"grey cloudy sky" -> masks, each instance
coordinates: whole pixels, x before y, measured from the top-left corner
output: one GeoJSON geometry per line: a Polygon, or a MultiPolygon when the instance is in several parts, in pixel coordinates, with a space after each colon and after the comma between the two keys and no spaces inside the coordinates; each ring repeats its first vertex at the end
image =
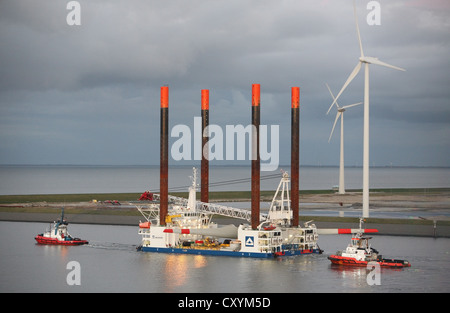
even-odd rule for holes
{"type": "MultiPolygon", "coordinates": [[[[81,0],[81,25],[69,26],[66,21],[68,1],[0,1],[0,164],[61,164],[142,165],[159,163],[159,103],[161,86],[170,85],[170,125],[183,124],[193,127],[194,116],[200,116],[200,89],[210,89],[210,124],[249,124],[251,120],[251,84],[261,83],[261,124],[280,125],[280,163],[290,164],[290,87],[301,87],[300,163],[306,165],[337,165],[339,161],[339,131],[328,141],[336,110],[325,115],[332,101],[325,84],[326,81],[336,95],[358,61],[359,51],[355,28],[352,1],[308,0],[237,0],[109,1],[81,0]]],[[[380,0],[381,25],[369,26],[366,21],[368,0],[356,0],[364,53],[407,70],[403,72],[372,65],[370,73],[370,164],[377,165],[450,166],[449,150],[450,126],[450,3],[444,0],[380,0]]],[[[362,165],[363,106],[357,106],[345,112],[345,156],[347,165],[362,165]]],[[[341,106],[363,100],[363,70],[338,100],[341,106]]]]}

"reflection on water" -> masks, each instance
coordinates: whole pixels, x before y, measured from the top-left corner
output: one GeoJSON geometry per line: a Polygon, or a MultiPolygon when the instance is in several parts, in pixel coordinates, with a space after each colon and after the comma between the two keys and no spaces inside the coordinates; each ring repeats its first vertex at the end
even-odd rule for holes
{"type": "Polygon", "coordinates": [[[371,286],[367,284],[368,269],[335,266],[326,257],[349,244],[349,236],[321,236],[318,243],[325,252],[321,255],[308,255],[275,259],[259,259],[136,252],[136,245],[139,241],[136,227],[96,225],[70,225],[74,231],[90,241],[90,245],[69,247],[55,246],[44,246],[35,244],[34,237],[45,224],[37,223],[0,222],[0,236],[6,240],[0,241],[0,248],[2,252],[0,267],[0,292],[185,292],[202,293],[215,292],[222,293],[239,292],[243,293],[330,292],[450,292],[450,238],[428,238],[375,236],[372,243],[384,256],[405,259],[412,263],[412,267],[403,269],[381,269],[381,285],[371,286]],[[66,280],[69,271],[65,268],[70,260],[79,262],[81,269],[81,286],[68,286],[66,280]]]}
{"type": "Polygon", "coordinates": [[[194,268],[202,268],[206,266],[207,264],[207,257],[202,255],[198,255],[194,256],[194,268]]]}
{"type": "Polygon", "coordinates": [[[165,285],[168,289],[164,292],[173,292],[175,288],[184,285],[186,281],[188,274],[188,263],[187,265],[188,260],[186,255],[175,255],[167,255],[165,264],[164,265],[164,274],[165,278],[164,279],[166,283],[165,285]]]}
{"type": "Polygon", "coordinates": [[[44,256],[55,259],[56,258],[58,258],[62,260],[66,259],[70,248],[69,246],[59,246],[43,245],[39,245],[35,245],[40,248],[43,252],[44,256]]]}
{"type": "Polygon", "coordinates": [[[365,268],[358,268],[337,266],[330,264],[330,270],[335,273],[337,277],[342,283],[342,287],[347,288],[354,289],[358,289],[363,288],[367,286],[367,275],[369,271],[365,268]]]}

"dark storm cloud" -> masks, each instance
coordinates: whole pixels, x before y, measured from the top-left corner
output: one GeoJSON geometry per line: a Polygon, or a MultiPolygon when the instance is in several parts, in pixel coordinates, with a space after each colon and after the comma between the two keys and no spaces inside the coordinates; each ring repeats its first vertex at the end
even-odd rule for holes
{"type": "MultiPolygon", "coordinates": [[[[358,60],[359,52],[351,1],[194,1],[81,1],[81,26],[69,26],[66,22],[66,1],[19,1],[0,2],[0,114],[1,163],[99,163],[139,164],[157,163],[158,151],[142,143],[159,141],[159,86],[170,85],[171,125],[181,123],[192,126],[194,116],[199,114],[200,89],[210,88],[211,118],[215,124],[250,123],[251,83],[261,83],[262,119],[266,124],[280,124],[280,134],[289,132],[290,86],[301,86],[301,163],[306,164],[337,164],[338,135],[328,145],[328,138],[335,115],[334,111],[325,115],[332,100],[325,86],[326,81],[336,95],[358,60]],[[134,150],[140,153],[125,153],[134,150]]],[[[371,156],[378,164],[388,162],[401,163],[404,151],[421,150],[421,142],[436,142],[436,150],[442,153],[442,144],[448,137],[450,120],[448,63],[450,19],[449,6],[443,1],[381,1],[381,26],[370,26],[365,22],[367,1],[357,1],[360,28],[365,54],[407,69],[406,73],[371,65],[371,127],[382,127],[385,132],[391,131],[390,141],[371,133],[374,144],[389,144],[389,152],[371,149],[371,156]],[[409,130],[416,138],[415,142],[405,140],[409,130]],[[400,142],[410,142],[407,148],[398,149],[400,142]]],[[[350,163],[356,164],[362,156],[362,107],[346,112],[346,142],[350,163]]],[[[338,101],[342,105],[363,101],[363,75],[362,70],[338,101]]],[[[421,158],[416,161],[408,159],[409,165],[450,165],[449,161],[421,158]]],[[[283,135],[280,139],[280,148],[289,150],[289,140],[283,135]]],[[[288,163],[287,153],[282,153],[281,162],[288,163]]]]}
{"type": "Polygon", "coordinates": [[[121,82],[175,80],[203,83],[215,78],[219,86],[228,81],[239,86],[241,82],[263,77],[277,76],[291,76],[292,69],[311,56],[311,46],[332,29],[333,20],[325,18],[316,5],[299,6],[289,1],[262,1],[243,3],[239,1],[176,1],[163,5],[158,1],[131,2],[121,1],[106,5],[100,2],[82,2],[82,24],[79,28],[66,25],[65,17],[68,12],[62,4],[54,5],[48,2],[38,5],[32,1],[19,1],[4,4],[2,9],[3,35],[11,49],[2,49],[2,59],[6,61],[2,77],[8,77],[1,86],[8,88],[82,88],[121,82]]]}

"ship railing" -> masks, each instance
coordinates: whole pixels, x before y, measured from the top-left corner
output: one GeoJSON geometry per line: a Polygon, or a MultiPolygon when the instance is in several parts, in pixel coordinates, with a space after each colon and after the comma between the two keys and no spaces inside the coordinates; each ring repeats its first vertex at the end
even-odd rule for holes
{"type": "Polygon", "coordinates": [[[135,203],[135,206],[138,210],[148,222],[151,222],[152,220],[157,221],[159,220],[159,206],[154,204],[146,205],[148,206],[140,205],[136,205],[135,203]]]}
{"type": "MultiPolygon", "coordinates": [[[[246,209],[241,209],[213,203],[196,202],[196,210],[201,212],[208,213],[216,214],[228,217],[236,218],[245,220],[249,222],[251,221],[251,211],[246,209]]],[[[260,216],[260,221],[263,221],[267,219],[267,214],[263,213],[260,216]]]]}

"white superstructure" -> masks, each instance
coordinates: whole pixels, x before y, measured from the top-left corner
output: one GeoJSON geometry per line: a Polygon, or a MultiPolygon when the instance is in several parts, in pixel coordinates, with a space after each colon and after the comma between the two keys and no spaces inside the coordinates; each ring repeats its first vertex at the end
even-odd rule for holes
{"type": "Polygon", "coordinates": [[[139,210],[147,221],[140,224],[139,234],[142,235],[142,244],[140,249],[145,251],[210,254],[261,257],[267,257],[277,255],[293,255],[307,253],[321,253],[317,243],[318,238],[316,226],[308,223],[303,227],[292,227],[292,212],[290,207],[289,188],[289,176],[287,172],[283,173],[281,180],[269,209],[269,213],[260,215],[261,222],[257,229],[253,229],[248,224],[219,226],[211,221],[212,214],[217,214],[249,220],[251,215],[249,210],[222,207],[215,204],[196,202],[196,170],[194,169],[192,185],[189,189],[189,198],[176,201],[181,198],[170,197],[169,212],[165,219],[166,225],[159,225],[159,215],[158,204],[154,203],[150,204],[146,207],[138,206],[139,210]]]}

